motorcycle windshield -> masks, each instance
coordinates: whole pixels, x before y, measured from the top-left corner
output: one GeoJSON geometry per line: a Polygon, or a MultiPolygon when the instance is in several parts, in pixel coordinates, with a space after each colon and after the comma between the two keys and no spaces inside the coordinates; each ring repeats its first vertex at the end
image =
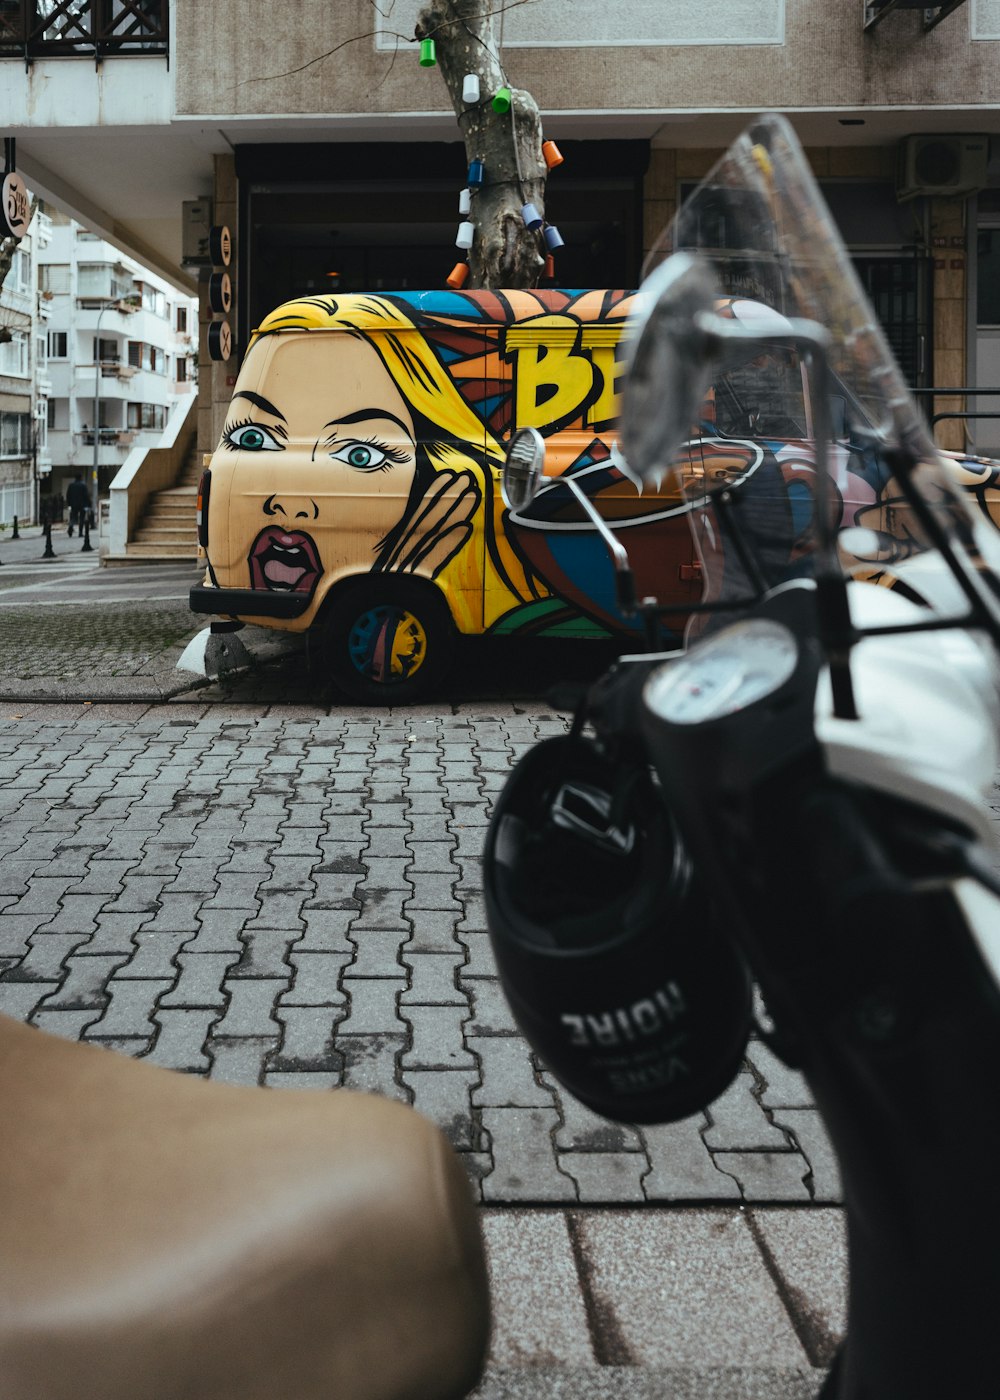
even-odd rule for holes
{"type": "Polygon", "coordinates": [[[692,505],[689,516],[702,566],[705,603],[730,606],[788,578],[816,573],[818,559],[852,577],[909,587],[939,612],[967,618],[970,603],[1000,629],[1000,538],[985,518],[973,515],[904,380],[790,125],[778,115],[761,117],[738,138],[688,199],[648,255],[634,338],[674,337],[669,356],[648,359],[647,395],[624,391],[625,452],[634,475],[661,475],[667,458],[634,461],[629,447],[628,414],[658,411],[662,440],[671,442],[669,461],[692,505]],[[712,274],[711,310],[694,315],[674,285],[660,293],[659,312],[674,297],[674,317],[650,315],[651,299],[671,281],[670,266],[686,262],[683,253],[712,274]],[[826,390],[816,388],[808,345],[795,333],[807,322],[828,332],[826,390]],[[656,365],[678,367],[685,388],[656,394],[652,381],[656,365]],[[828,444],[824,477],[817,475],[817,438],[828,444]],[[699,332],[706,332],[712,352],[698,345],[699,332]],[[703,354],[703,374],[690,367],[703,354]]]}

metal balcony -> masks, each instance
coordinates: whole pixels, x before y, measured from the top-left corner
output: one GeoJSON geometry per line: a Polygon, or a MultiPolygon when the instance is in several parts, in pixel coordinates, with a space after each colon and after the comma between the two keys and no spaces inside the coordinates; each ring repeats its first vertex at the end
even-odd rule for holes
{"type": "Polygon", "coordinates": [[[27,65],[38,59],[56,57],[92,57],[98,62],[109,56],[168,54],[169,32],[169,0],[0,0],[0,58],[21,57],[27,65]]]}

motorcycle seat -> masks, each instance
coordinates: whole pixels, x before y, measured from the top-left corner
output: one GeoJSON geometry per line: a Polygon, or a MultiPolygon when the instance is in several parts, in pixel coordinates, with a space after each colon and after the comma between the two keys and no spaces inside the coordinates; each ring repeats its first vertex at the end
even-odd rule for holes
{"type": "Polygon", "coordinates": [[[146,1065],[114,1051],[70,1042],[0,1016],[0,1098],[4,1123],[0,1159],[0,1373],[5,1400],[358,1400],[456,1400],[473,1386],[483,1366],[488,1336],[488,1291],[479,1225],[466,1174],[439,1129],[404,1104],[345,1089],[323,1092],[236,1087],[146,1065]]]}

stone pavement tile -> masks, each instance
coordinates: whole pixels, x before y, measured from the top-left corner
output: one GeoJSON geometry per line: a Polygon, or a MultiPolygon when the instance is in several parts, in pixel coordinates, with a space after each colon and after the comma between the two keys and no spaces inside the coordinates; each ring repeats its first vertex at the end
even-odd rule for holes
{"type": "Polygon", "coordinates": [[[195,893],[207,897],[214,895],[218,888],[217,875],[218,863],[214,857],[203,857],[183,856],[177,862],[178,872],[176,878],[164,888],[164,899],[174,895],[195,893]]]}
{"type": "Polygon", "coordinates": [[[364,872],[356,870],[349,871],[339,870],[335,871],[327,868],[322,873],[314,872],[312,879],[312,888],[304,902],[307,908],[332,908],[357,907],[359,895],[358,886],[364,872]]]}
{"type": "Polygon", "coordinates": [[[846,1230],[843,1211],[834,1209],[799,1210],[775,1208],[763,1209],[757,1208],[747,1212],[748,1221],[760,1247],[770,1259],[787,1307],[795,1320],[799,1336],[814,1366],[828,1367],[846,1331],[847,1257],[846,1230]]]}
{"type": "Polygon", "coordinates": [[[134,937],[134,951],[127,960],[122,959],[116,976],[122,979],[164,979],[172,986],[178,974],[176,957],[191,935],[184,932],[156,932],[147,924],[134,937]]]}
{"type": "Polygon", "coordinates": [[[354,946],[348,939],[348,930],[353,919],[357,917],[357,909],[317,910],[304,905],[301,918],[306,928],[293,945],[296,952],[322,953],[327,952],[346,952],[353,956],[354,946]]]}
{"type": "Polygon", "coordinates": [[[82,1040],[85,1029],[94,1022],[101,1013],[97,1009],[51,1010],[39,1009],[30,1022],[42,1031],[72,1041],[82,1040]]]}
{"type": "MultiPolygon", "coordinates": [[[[302,906],[307,897],[304,891],[281,893],[262,886],[258,892],[260,907],[258,913],[250,923],[257,928],[265,930],[293,930],[296,934],[303,929],[302,906]]],[[[205,907],[210,907],[212,902],[208,900],[205,907]]]]}
{"type": "Polygon", "coordinates": [[[478,1082],[478,1072],[474,1070],[421,1071],[403,1069],[402,1083],[413,1093],[414,1108],[437,1125],[457,1150],[470,1151],[477,1148],[480,1136],[472,1115],[470,1101],[471,1088],[478,1082]]]}
{"type": "Polygon", "coordinates": [[[107,902],[104,907],[104,911],[110,913],[155,913],[159,905],[160,896],[167,881],[164,877],[139,877],[127,874],[122,880],[118,897],[107,902]]]}
{"type": "Polygon", "coordinates": [[[324,843],[324,849],[328,854],[326,859],[333,860],[338,855],[344,860],[353,858],[360,873],[364,873],[364,866],[360,865],[360,860],[381,859],[397,859],[405,862],[410,858],[411,852],[408,842],[412,837],[412,831],[408,825],[388,826],[371,826],[364,827],[357,849],[346,837],[339,837],[336,842],[329,840],[324,843]]]}
{"type": "Polygon", "coordinates": [[[243,953],[243,946],[239,936],[249,920],[254,917],[257,908],[231,909],[208,909],[203,904],[197,915],[198,931],[186,940],[183,945],[185,952],[201,954],[214,953],[232,953],[238,958],[243,953]]]}
{"type": "Polygon", "coordinates": [[[403,1054],[402,1063],[404,1070],[432,1070],[469,1069],[478,1072],[476,1057],[465,1046],[462,1034],[462,1023],[468,1014],[468,1008],[463,999],[462,1004],[454,1006],[406,1005],[400,1013],[411,1027],[412,1047],[403,1054]]]}
{"type": "Polygon", "coordinates": [[[456,926],[461,911],[412,910],[408,921],[413,931],[405,950],[406,954],[447,953],[454,950],[463,951],[462,946],[456,939],[456,926]]]}
{"type": "Polygon", "coordinates": [[[227,861],[219,863],[218,874],[259,874],[262,878],[271,874],[271,866],[267,857],[278,847],[275,842],[240,840],[232,839],[232,854],[227,861]]]}
{"type": "Polygon", "coordinates": [[[237,1085],[253,1086],[262,1083],[265,1063],[277,1045],[277,1038],[247,1036],[232,1040],[216,1039],[213,1034],[206,1045],[211,1061],[210,1079],[237,1085]]]}
{"type": "Polygon", "coordinates": [[[22,1022],[31,1018],[48,994],[57,989],[57,983],[12,983],[0,980],[0,1012],[22,1022]]]}
{"type": "Polygon", "coordinates": [[[333,1048],[333,1041],[336,1022],[342,1018],[343,1009],[326,1006],[291,1007],[282,1005],[276,1009],[275,1016],[283,1027],[283,1036],[278,1050],[272,1055],[269,1065],[270,1070],[285,1072],[331,1072],[340,1077],[344,1057],[333,1048]]]}
{"type": "Polygon", "coordinates": [[[133,914],[106,914],[102,913],[97,916],[97,929],[79,949],[79,954],[84,956],[123,953],[129,956],[135,952],[136,946],[134,939],[139,930],[145,927],[151,916],[140,916],[133,914]]]}
{"type": "MultiPolygon", "coordinates": [[[[611,1121],[600,1116],[588,1109],[566,1091],[562,1091],[560,1099],[562,1110],[562,1122],[555,1136],[556,1147],[565,1151],[602,1152],[644,1152],[644,1145],[637,1129],[633,1126],[611,1121]]],[[[544,1083],[557,1087],[547,1071],[541,1077],[544,1083]]]]}
{"type": "Polygon", "coordinates": [[[287,985],[286,981],[275,979],[234,979],[227,977],[222,986],[228,997],[228,1005],[224,1016],[215,1027],[214,1036],[220,1040],[241,1037],[280,1037],[282,1027],[273,1015],[274,1002],[287,985]]]}
{"type": "Polygon", "coordinates": [[[577,1201],[575,1180],[558,1170],[551,1137],[558,1124],[558,1114],[554,1108],[491,1108],[482,1110],[482,1124],[488,1134],[493,1170],[482,1181],[483,1200],[488,1203],[538,1201],[577,1201]]]}
{"type": "Polygon", "coordinates": [[[102,1016],[87,1029],[86,1039],[125,1038],[152,1038],[156,1029],[151,1018],[160,996],[169,989],[170,982],[162,979],[136,980],[117,980],[113,978],[106,984],[109,1003],[102,1016]]]}
{"type": "Polygon", "coordinates": [[[382,799],[365,801],[363,806],[359,805],[359,809],[365,812],[365,828],[388,826],[404,827],[407,831],[411,830],[408,814],[408,804],[401,798],[395,802],[382,799]]]}
{"type": "MultiPolygon", "coordinates": [[[[77,881],[72,877],[48,877],[29,874],[24,892],[20,894],[16,904],[10,906],[17,915],[42,914],[52,918],[58,914],[61,900],[77,881]]],[[[3,892],[18,893],[16,889],[10,888],[3,892]]],[[[19,877],[15,877],[16,883],[20,883],[19,877]]]]}
{"type": "Polygon", "coordinates": [[[744,1367],[669,1367],[567,1366],[527,1365],[519,1367],[490,1366],[479,1386],[471,1393],[468,1400],[815,1400],[825,1374],[804,1368],[744,1367]]]}
{"type": "Polygon", "coordinates": [[[59,988],[45,1003],[45,1009],[102,1009],[108,1005],[108,981],[126,961],[127,954],[115,953],[103,955],[74,955],[68,958],[66,964],[67,975],[59,988]]]}
{"type": "Polygon", "coordinates": [[[812,1108],[787,1108],[773,1111],[775,1122],[781,1127],[789,1130],[811,1169],[811,1191],[813,1200],[828,1203],[840,1203],[843,1199],[843,1190],[838,1161],[818,1109],[812,1108]]]}
{"type": "Polygon", "coordinates": [[[460,986],[469,993],[472,1007],[472,1016],[466,1027],[466,1033],[470,1036],[515,1035],[520,1033],[498,978],[467,978],[467,970],[464,965],[460,971],[460,986]]]}
{"type": "Polygon", "coordinates": [[[217,1018],[218,1011],[205,1008],[176,1008],[172,1009],[157,1009],[153,1018],[159,1029],[154,1045],[146,1057],[147,1061],[165,1068],[195,1073],[206,1073],[212,1067],[205,1046],[210,1027],[217,1018]]]}
{"type": "Polygon", "coordinates": [[[580,1202],[587,1204],[624,1203],[642,1204],[646,1200],[642,1182],[650,1167],[643,1152],[606,1152],[567,1151],[557,1153],[559,1169],[576,1183],[580,1202]]]}
{"type": "Polygon", "coordinates": [[[349,996],[349,1012],[340,1028],[341,1034],[347,1036],[397,1036],[408,1040],[408,1028],[400,1018],[397,999],[406,985],[403,979],[352,978],[345,976],[341,983],[342,990],[349,996]]]}
{"type": "MultiPolygon", "coordinates": [[[[493,1309],[493,1328],[488,1361],[490,1370],[500,1365],[529,1369],[547,1365],[596,1367],[587,1316],[579,1285],[573,1251],[563,1211],[486,1209],[480,1212],[490,1280],[493,1309]]],[[[564,1400],[574,1400],[574,1392],[566,1391],[564,1400]]]]}
{"type": "Polygon", "coordinates": [[[357,897],[355,904],[358,921],[363,927],[395,930],[409,926],[409,917],[403,912],[406,908],[406,894],[401,890],[390,891],[374,889],[362,883],[357,889],[357,897]]]}
{"type": "Polygon", "coordinates": [[[402,951],[403,964],[409,970],[410,986],[401,996],[401,1005],[460,1005],[466,1017],[469,1013],[468,995],[458,986],[457,973],[464,961],[464,952],[457,944],[450,951],[439,953],[412,953],[408,944],[402,951]]]}
{"type": "Polygon", "coordinates": [[[300,944],[294,944],[289,956],[289,963],[292,969],[293,980],[279,998],[279,1006],[317,1006],[346,1005],[346,994],[340,990],[340,980],[345,968],[351,964],[351,954],[344,952],[323,952],[315,953],[299,951],[300,944]]]}
{"type": "Polygon", "coordinates": [[[710,1150],[768,1149],[783,1150],[790,1146],[787,1136],[769,1120],[754,1094],[757,1079],[748,1071],[740,1071],[726,1090],[706,1109],[710,1124],[703,1134],[703,1139],[710,1150]]]}
{"type": "Polygon", "coordinates": [[[599,1320],[598,1351],[619,1364],[800,1367],[809,1363],[743,1213],[730,1208],[589,1212],[575,1216],[581,1271],[599,1320]]]}
{"type": "Polygon", "coordinates": [[[417,909],[439,910],[450,910],[462,908],[461,903],[456,899],[453,890],[457,872],[453,870],[445,873],[412,873],[409,878],[413,894],[407,896],[404,907],[410,917],[417,909]]]}
{"type": "Polygon", "coordinates": [[[354,1034],[337,1036],[337,1050],[344,1056],[343,1083],[345,1088],[373,1093],[409,1104],[410,1094],[399,1078],[398,1059],[407,1042],[405,1036],[393,1034],[354,1034]]]}
{"type": "Polygon", "coordinates": [[[296,892],[313,893],[314,887],[313,870],[315,863],[313,858],[300,856],[290,856],[283,844],[269,854],[268,862],[272,872],[270,881],[261,887],[260,893],[264,895],[273,892],[286,894],[296,892]]]}
{"type": "Polygon", "coordinates": [[[338,1073],[323,1071],[288,1072],[269,1070],[264,1073],[263,1084],[269,1088],[314,1091],[329,1091],[340,1087],[341,1079],[338,1073]]]}
{"type": "Polygon", "coordinates": [[[177,952],[175,961],[179,970],[179,976],[173,987],[160,999],[160,1008],[223,1008],[226,1004],[226,995],[221,985],[236,961],[236,955],[232,953],[198,953],[189,951],[186,946],[177,952]]]}
{"type": "Polygon", "coordinates": [[[799,1152],[728,1152],[716,1151],[714,1160],[720,1171],[727,1173],[738,1182],[745,1200],[755,1202],[784,1202],[807,1201],[811,1199],[805,1180],[811,1166],[799,1152]]]}
{"type": "Polygon", "coordinates": [[[700,1131],[707,1121],[703,1114],[697,1114],[674,1123],[663,1125],[643,1125],[640,1130],[651,1165],[651,1171],[643,1182],[647,1200],[654,1201],[716,1200],[740,1197],[739,1187],[733,1178],[717,1168],[705,1145],[700,1131]]]}
{"type": "Polygon", "coordinates": [[[488,933],[483,929],[466,929],[459,924],[456,935],[468,950],[469,955],[461,974],[463,979],[484,978],[497,979],[498,971],[488,933]]]}
{"type": "Polygon", "coordinates": [[[68,894],[63,900],[64,908],[68,900],[75,900],[84,896],[117,894],[122,880],[126,874],[135,872],[136,862],[128,859],[119,859],[115,860],[101,859],[88,864],[86,877],[73,886],[72,895],[68,894]]]}
{"type": "Polygon", "coordinates": [[[237,962],[233,964],[229,975],[233,978],[265,978],[290,979],[292,972],[289,956],[289,951],[297,936],[297,931],[279,932],[273,929],[260,929],[249,923],[240,936],[243,947],[243,953],[237,962]]]}
{"type": "Polygon", "coordinates": [[[159,898],[159,907],[154,916],[145,926],[145,931],[151,933],[166,933],[183,932],[186,937],[191,937],[197,929],[197,915],[206,897],[201,893],[177,893],[172,886],[165,888],[159,898]]]}
{"type": "Polygon", "coordinates": [[[347,975],[351,977],[386,977],[398,979],[406,975],[400,957],[401,946],[409,936],[409,929],[404,927],[391,930],[380,928],[359,928],[355,925],[349,930],[349,938],[355,950],[347,975]]]}
{"type": "Polygon", "coordinates": [[[266,876],[265,869],[259,872],[233,873],[220,872],[218,876],[218,889],[215,895],[203,905],[203,909],[246,909],[254,906],[258,901],[258,891],[266,876]]]}
{"type": "Polygon", "coordinates": [[[539,1082],[538,1072],[526,1042],[519,1036],[477,1037],[474,1048],[481,1066],[482,1084],[474,1093],[474,1104],[478,1107],[537,1107],[551,1108],[555,1105],[552,1089],[539,1082]]]}
{"type": "Polygon", "coordinates": [[[97,918],[108,902],[108,894],[77,895],[75,892],[64,896],[58,914],[43,927],[46,933],[74,933],[93,934],[97,928],[97,918]]]}
{"type": "Polygon", "coordinates": [[[809,1107],[813,1106],[813,1097],[803,1076],[799,1072],[788,1068],[761,1040],[753,1039],[747,1047],[746,1058],[761,1081],[760,1103],[766,1108],[809,1107]]]}
{"type": "Polygon", "coordinates": [[[10,957],[19,958],[27,952],[29,938],[48,922],[48,916],[33,914],[21,916],[9,913],[5,910],[0,916],[0,957],[10,957]]]}
{"type": "Polygon", "coordinates": [[[87,933],[65,934],[43,932],[30,936],[27,954],[17,967],[6,974],[5,981],[40,982],[52,981],[60,983],[67,977],[66,960],[87,937],[87,933]]]}
{"type": "Polygon", "coordinates": [[[438,821],[443,819],[447,823],[451,816],[451,811],[445,800],[444,794],[438,791],[416,791],[408,790],[407,795],[410,819],[414,830],[427,819],[438,821]]]}

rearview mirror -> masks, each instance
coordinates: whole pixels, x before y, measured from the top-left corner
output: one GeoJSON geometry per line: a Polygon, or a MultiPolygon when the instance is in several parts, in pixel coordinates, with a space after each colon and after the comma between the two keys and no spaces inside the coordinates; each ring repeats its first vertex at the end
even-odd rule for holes
{"type": "Polygon", "coordinates": [[[545,455],[545,441],[536,428],[527,427],[517,431],[512,437],[507,450],[502,479],[502,494],[506,505],[513,511],[521,510],[532,501],[537,493],[543,471],[545,455]]]}

